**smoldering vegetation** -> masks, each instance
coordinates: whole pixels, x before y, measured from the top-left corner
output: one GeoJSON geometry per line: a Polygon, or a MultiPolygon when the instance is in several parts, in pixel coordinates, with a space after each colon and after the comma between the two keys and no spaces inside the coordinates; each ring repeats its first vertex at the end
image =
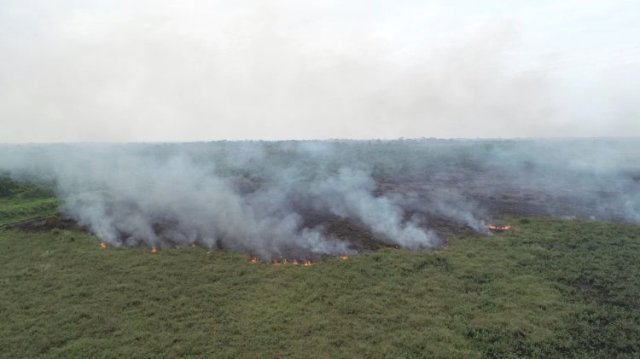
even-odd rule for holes
{"type": "Polygon", "coordinates": [[[413,250],[437,248],[451,235],[463,231],[485,232],[485,224],[510,215],[530,215],[621,221],[640,224],[640,140],[631,139],[547,140],[444,140],[423,139],[388,141],[326,141],[224,142],[169,144],[102,144],[12,145],[0,146],[0,171],[16,179],[49,183],[63,202],[62,212],[112,246],[151,245],[159,247],[194,244],[251,253],[264,259],[285,258],[313,258],[321,256],[351,254],[384,246],[396,246],[413,250]]]}

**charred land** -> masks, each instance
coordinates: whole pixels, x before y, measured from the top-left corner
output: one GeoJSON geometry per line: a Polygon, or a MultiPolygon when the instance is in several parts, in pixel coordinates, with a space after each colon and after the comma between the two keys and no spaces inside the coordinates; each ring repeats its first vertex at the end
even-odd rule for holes
{"type": "Polygon", "coordinates": [[[388,141],[348,141],[218,142],[171,144],[39,145],[3,146],[0,155],[0,168],[8,179],[40,183],[60,200],[60,216],[77,224],[112,246],[152,246],[162,248],[194,244],[249,253],[265,260],[289,258],[312,259],[334,255],[350,255],[386,247],[413,249],[436,249],[457,233],[487,233],[487,225],[499,223],[508,216],[535,216],[570,219],[580,218],[639,224],[640,217],[640,141],[631,139],[537,140],[451,140],[419,139],[388,141]]]}

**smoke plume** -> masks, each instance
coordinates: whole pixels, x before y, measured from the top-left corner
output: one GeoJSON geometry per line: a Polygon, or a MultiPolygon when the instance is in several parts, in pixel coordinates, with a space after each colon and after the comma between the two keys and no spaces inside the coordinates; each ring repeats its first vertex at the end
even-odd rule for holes
{"type": "Polygon", "coordinates": [[[265,259],[351,254],[363,249],[334,229],[332,223],[345,223],[364,232],[380,243],[411,249],[436,248],[450,234],[462,230],[484,231],[486,221],[506,215],[536,215],[616,220],[640,224],[640,143],[636,140],[490,141],[403,140],[398,141],[215,142],[211,143],[103,145],[7,145],[0,147],[0,169],[16,178],[41,181],[52,185],[62,201],[62,212],[113,246],[147,245],[164,246],[193,244],[252,253],[265,259]]]}

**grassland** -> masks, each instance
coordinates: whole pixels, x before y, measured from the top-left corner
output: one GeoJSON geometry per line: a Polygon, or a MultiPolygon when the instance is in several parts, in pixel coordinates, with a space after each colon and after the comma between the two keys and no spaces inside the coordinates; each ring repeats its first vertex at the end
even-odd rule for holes
{"type": "MultiPolygon", "coordinates": [[[[97,239],[78,230],[24,231],[6,228],[0,231],[0,357],[411,357],[603,357],[636,357],[640,356],[640,227],[596,222],[524,218],[511,218],[514,230],[493,236],[467,236],[455,238],[442,251],[418,252],[387,249],[343,260],[333,258],[304,267],[251,264],[243,254],[188,247],[163,250],[153,254],[143,248],[99,249],[97,239]]],[[[47,199],[45,195],[28,198],[18,193],[5,196],[2,209],[6,220],[25,217],[17,214],[28,202],[47,199]]],[[[29,215],[48,214],[50,206],[30,211],[29,215]]]]}
{"type": "Polygon", "coordinates": [[[58,201],[46,187],[40,184],[19,182],[11,179],[0,172],[0,225],[4,225],[39,216],[47,216],[55,213],[59,205],[58,201]]]}

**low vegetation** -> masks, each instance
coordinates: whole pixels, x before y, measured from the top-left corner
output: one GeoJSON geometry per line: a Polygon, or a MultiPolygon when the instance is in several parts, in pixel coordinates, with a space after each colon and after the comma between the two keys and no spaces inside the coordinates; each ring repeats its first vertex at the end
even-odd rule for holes
{"type": "Polygon", "coordinates": [[[58,201],[47,187],[39,184],[20,182],[12,179],[7,176],[0,173],[0,226],[20,221],[38,216],[46,216],[55,214],[59,205],[58,201]]]}
{"type": "MultiPolygon", "coordinates": [[[[466,236],[453,239],[440,251],[412,252],[387,248],[346,259],[330,258],[309,267],[260,263],[252,264],[244,254],[189,247],[162,250],[154,254],[146,248],[99,248],[97,239],[79,230],[26,231],[7,227],[0,229],[0,357],[214,357],[531,357],[638,357],[640,350],[640,227],[588,221],[565,221],[535,218],[511,218],[512,230],[491,236],[466,236]]],[[[55,209],[55,199],[44,196],[29,199],[17,192],[3,198],[0,205],[3,221],[46,214],[55,209]]]]}

